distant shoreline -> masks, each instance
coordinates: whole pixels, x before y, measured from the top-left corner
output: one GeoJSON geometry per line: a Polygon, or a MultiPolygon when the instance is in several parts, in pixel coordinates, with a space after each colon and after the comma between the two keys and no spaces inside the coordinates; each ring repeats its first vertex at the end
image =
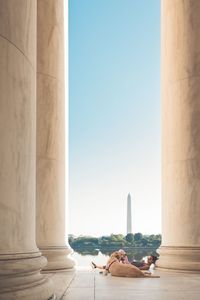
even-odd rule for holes
{"type": "MultiPolygon", "coordinates": [[[[72,247],[74,249],[86,249],[97,250],[101,251],[101,249],[117,249],[121,246],[112,246],[114,245],[109,246],[105,246],[98,248],[96,248],[92,246],[82,245],[84,246],[80,246],[72,247]]],[[[134,250],[134,249],[138,250],[136,249],[157,249],[157,247],[149,246],[146,247],[142,246],[123,246],[120,248],[134,250]]]]}
{"type": "Polygon", "coordinates": [[[69,235],[69,242],[70,246],[74,249],[81,250],[89,250],[98,251],[95,249],[99,249],[104,251],[108,251],[111,249],[116,250],[121,248],[129,250],[144,249],[156,249],[160,247],[161,243],[161,235],[144,235],[141,233],[136,233],[134,234],[130,233],[125,236],[121,234],[112,234],[109,236],[103,236],[98,238],[87,236],[82,236],[76,237],[72,235],[69,235]]]}

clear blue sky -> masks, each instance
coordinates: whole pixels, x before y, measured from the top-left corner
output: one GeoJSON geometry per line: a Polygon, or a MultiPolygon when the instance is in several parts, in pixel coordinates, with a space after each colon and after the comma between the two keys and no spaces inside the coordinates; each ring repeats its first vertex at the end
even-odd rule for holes
{"type": "Polygon", "coordinates": [[[70,210],[69,223],[69,232],[76,235],[85,234],[98,236],[113,233],[126,233],[126,195],[131,192],[132,200],[133,231],[145,233],[160,233],[161,188],[160,177],[161,170],[160,121],[160,0],[69,0],[69,112],[70,116],[69,127],[69,142],[70,182],[69,205],[70,210]]]}

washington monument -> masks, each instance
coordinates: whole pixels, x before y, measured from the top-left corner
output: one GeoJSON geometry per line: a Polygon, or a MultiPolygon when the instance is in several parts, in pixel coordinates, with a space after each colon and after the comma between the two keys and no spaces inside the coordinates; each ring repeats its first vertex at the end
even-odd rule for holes
{"type": "Polygon", "coordinates": [[[127,234],[130,233],[132,233],[132,220],[131,205],[131,197],[130,192],[127,197],[127,234]]]}

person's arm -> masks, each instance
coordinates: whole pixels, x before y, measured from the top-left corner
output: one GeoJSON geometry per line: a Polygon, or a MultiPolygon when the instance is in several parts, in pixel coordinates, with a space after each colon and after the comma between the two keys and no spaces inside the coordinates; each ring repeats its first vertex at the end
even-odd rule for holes
{"type": "Polygon", "coordinates": [[[145,263],[143,265],[138,268],[141,270],[149,270],[150,266],[149,264],[145,263]]]}
{"type": "Polygon", "coordinates": [[[128,259],[127,255],[125,256],[121,259],[121,262],[124,264],[130,264],[129,260],[128,259]]]}

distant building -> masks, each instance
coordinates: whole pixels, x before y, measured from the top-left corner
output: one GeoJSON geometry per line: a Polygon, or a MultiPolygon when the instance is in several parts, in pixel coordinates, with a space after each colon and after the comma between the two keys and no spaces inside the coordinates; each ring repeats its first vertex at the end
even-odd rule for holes
{"type": "Polygon", "coordinates": [[[132,220],[131,205],[131,197],[130,192],[127,197],[127,234],[130,233],[132,233],[132,220]]]}

